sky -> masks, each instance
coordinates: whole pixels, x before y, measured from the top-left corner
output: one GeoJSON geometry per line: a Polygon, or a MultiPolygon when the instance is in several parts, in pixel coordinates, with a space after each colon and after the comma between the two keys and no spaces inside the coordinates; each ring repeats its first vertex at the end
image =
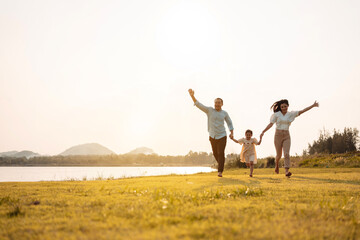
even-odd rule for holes
{"type": "MultiPolygon", "coordinates": [[[[151,148],[160,155],[185,155],[191,150],[211,152],[208,136],[206,115],[194,106],[188,92],[189,87],[194,89],[196,98],[205,105],[213,107],[215,98],[220,97],[224,100],[223,109],[228,112],[233,122],[235,138],[244,137],[245,129],[251,129],[257,138],[270,121],[272,103],[283,98],[290,100],[289,111],[300,110],[310,105],[317,99],[321,107],[315,108],[295,119],[290,128],[292,140],[291,155],[302,154],[303,150],[318,137],[321,130],[343,129],[349,127],[360,129],[360,0],[307,0],[297,1],[277,0],[273,1],[167,0],[106,1],[0,0],[0,152],[16,150],[29,150],[46,155],[55,155],[74,145],[97,142],[119,154],[144,146],[151,148]]],[[[275,126],[265,134],[257,152],[259,157],[275,155],[273,140],[275,126]]],[[[241,146],[228,139],[226,153],[240,153],[241,146]]]]}

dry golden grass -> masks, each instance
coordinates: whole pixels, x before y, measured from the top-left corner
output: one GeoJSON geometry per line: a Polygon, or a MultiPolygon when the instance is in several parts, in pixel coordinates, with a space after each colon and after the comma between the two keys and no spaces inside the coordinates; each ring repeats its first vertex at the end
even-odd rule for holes
{"type": "Polygon", "coordinates": [[[360,169],[310,169],[298,168],[293,170],[294,176],[289,179],[282,174],[278,175],[273,174],[273,169],[255,169],[254,178],[248,178],[248,170],[242,169],[225,171],[223,178],[218,178],[215,173],[132,178],[115,180],[17,183],[0,183],[0,239],[360,239],[360,169]]]}

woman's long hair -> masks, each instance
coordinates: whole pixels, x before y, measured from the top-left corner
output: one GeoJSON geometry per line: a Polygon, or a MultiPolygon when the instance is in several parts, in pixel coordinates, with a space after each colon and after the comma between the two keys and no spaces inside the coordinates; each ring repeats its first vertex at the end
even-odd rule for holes
{"type": "Polygon", "coordinates": [[[271,109],[275,112],[281,111],[281,107],[280,109],[281,104],[285,103],[285,104],[289,106],[289,103],[287,99],[284,99],[280,100],[276,102],[272,105],[270,109],[271,109]]]}

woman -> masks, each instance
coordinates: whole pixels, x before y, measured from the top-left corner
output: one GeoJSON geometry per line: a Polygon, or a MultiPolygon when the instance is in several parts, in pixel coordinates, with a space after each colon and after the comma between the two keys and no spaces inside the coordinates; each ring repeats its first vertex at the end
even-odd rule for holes
{"type": "Polygon", "coordinates": [[[289,132],[289,127],[296,117],[313,108],[314,107],[319,107],[319,103],[315,101],[312,105],[300,111],[294,111],[288,112],[289,103],[287,99],[283,99],[274,103],[270,108],[275,112],[271,117],[269,125],[264,129],[260,136],[261,139],[265,132],[271,128],[275,122],[276,124],[276,130],[274,140],[276,151],[276,160],[275,171],[278,175],[279,171],[279,161],[282,155],[282,149],[284,153],[284,160],[285,174],[288,178],[293,174],[289,171],[290,165],[290,150],[291,140],[289,132]]]}

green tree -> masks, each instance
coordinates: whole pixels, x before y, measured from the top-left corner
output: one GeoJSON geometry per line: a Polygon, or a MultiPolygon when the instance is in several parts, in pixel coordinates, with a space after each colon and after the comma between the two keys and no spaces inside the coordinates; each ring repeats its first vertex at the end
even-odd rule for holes
{"type": "Polygon", "coordinates": [[[308,144],[308,150],[306,151],[304,150],[305,153],[313,154],[318,153],[342,153],[355,151],[359,148],[357,148],[359,137],[358,138],[359,131],[355,128],[344,128],[344,132],[337,131],[335,128],[332,137],[325,129],[321,131],[318,140],[314,141],[313,144],[308,144]]]}

